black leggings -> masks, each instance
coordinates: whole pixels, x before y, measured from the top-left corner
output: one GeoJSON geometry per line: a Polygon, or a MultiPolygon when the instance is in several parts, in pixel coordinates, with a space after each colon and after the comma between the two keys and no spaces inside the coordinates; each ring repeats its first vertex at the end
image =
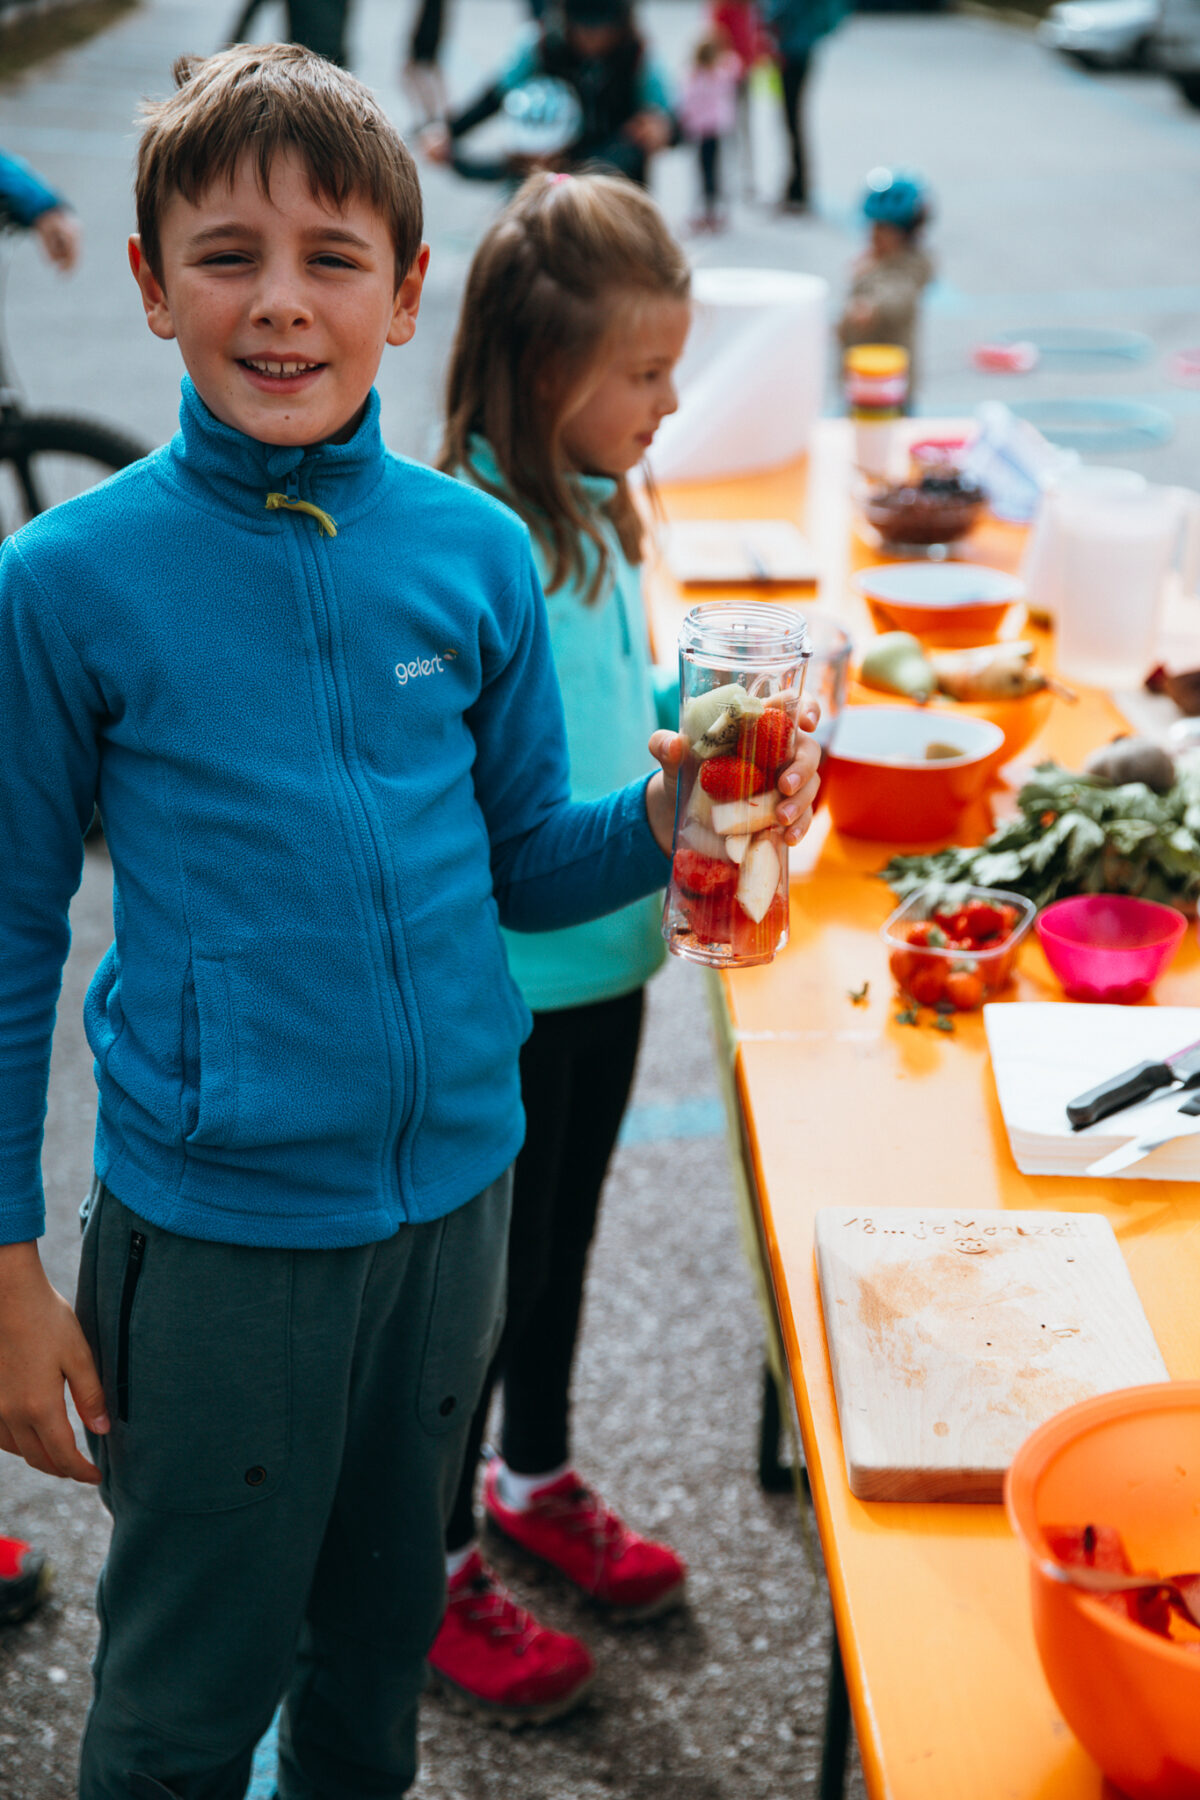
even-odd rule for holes
{"type": "Polygon", "coordinates": [[[809,192],[808,161],[806,151],[804,116],[804,90],[811,57],[810,51],[782,57],[780,67],[784,120],[789,139],[791,166],[785,198],[794,204],[807,204],[809,192]]]}
{"type": "Polygon", "coordinates": [[[706,136],[698,140],[698,148],[703,201],[706,214],[715,212],[720,196],[719,163],[720,139],[715,136],[706,136]]]}
{"type": "Polygon", "coordinates": [[[475,1537],[474,1486],[491,1396],[497,1379],[503,1384],[502,1456],[515,1473],[535,1474],[561,1466],[569,1456],[569,1391],[589,1251],[595,1228],[600,1192],[632,1084],[643,1014],[643,989],[616,999],[534,1015],[534,1029],[521,1054],[521,1085],[527,1120],[525,1144],[515,1165],[505,1327],[468,1435],[465,1461],[447,1531],[447,1550],[459,1551],[475,1537]]]}

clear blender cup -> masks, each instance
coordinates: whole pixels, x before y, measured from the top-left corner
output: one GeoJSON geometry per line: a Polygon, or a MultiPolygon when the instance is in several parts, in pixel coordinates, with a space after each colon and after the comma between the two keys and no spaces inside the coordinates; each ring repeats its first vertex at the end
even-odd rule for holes
{"type": "Polygon", "coordinates": [[[774,810],[781,796],[776,782],[794,754],[795,722],[811,647],[804,617],[786,606],[732,602],[698,606],[688,613],[680,632],[680,729],[690,744],[679,776],[671,878],[664,907],[663,934],[672,953],[703,964],[729,968],[769,962],[788,939],[788,853],[774,810]]]}

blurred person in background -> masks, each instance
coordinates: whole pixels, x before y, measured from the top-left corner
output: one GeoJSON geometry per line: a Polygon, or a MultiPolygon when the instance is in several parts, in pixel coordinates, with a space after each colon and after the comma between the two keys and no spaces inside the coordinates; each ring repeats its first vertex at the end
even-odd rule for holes
{"type": "MultiPolygon", "coordinates": [[[[340,66],[346,66],[346,33],[350,8],[348,0],[286,0],[286,41],[303,45],[340,66]]],[[[280,41],[274,33],[253,34],[254,21],[265,6],[267,0],[247,0],[231,27],[229,42],[233,44],[249,41],[280,41]]]]}
{"type": "Polygon", "coordinates": [[[818,41],[836,28],[848,10],[848,0],[763,0],[763,16],[772,40],[780,73],[784,119],[790,151],[790,169],[786,187],[780,203],[782,210],[797,213],[810,212],[812,186],[804,115],[806,86],[813,53],[818,41]]]}
{"type": "Polygon", "coordinates": [[[644,184],[652,155],[679,137],[665,79],[635,23],[632,0],[556,0],[533,35],[524,37],[504,68],[470,105],[425,130],[420,145],[429,160],[452,165],[456,143],[502,108],[506,94],[538,78],[562,81],[578,98],[581,116],[575,136],[565,149],[551,157],[526,159],[516,173],[552,166],[567,172],[589,166],[603,168],[644,184]]]}
{"type": "Polygon", "coordinates": [[[749,107],[751,71],[771,53],[771,44],[766,32],[757,0],[713,0],[709,10],[710,30],[725,36],[739,63],[739,76],[737,92],[737,132],[741,154],[743,195],[748,199],[754,199],[753,165],[749,107]]]}
{"type": "Polygon", "coordinates": [[[703,38],[695,48],[692,64],[684,84],[678,112],[684,133],[696,146],[699,163],[702,210],[693,221],[693,230],[712,232],[722,229],[725,222],[721,206],[720,150],[722,142],[736,130],[741,63],[723,32],[716,31],[703,38]]]}
{"type": "Polygon", "coordinates": [[[447,98],[439,61],[446,20],[446,0],[417,0],[402,71],[402,82],[409,99],[415,108],[421,127],[445,114],[447,98]]]}
{"type": "Polygon", "coordinates": [[[0,222],[32,230],[38,238],[43,254],[63,273],[70,272],[77,264],[81,238],[79,223],[65,199],[55,192],[22,158],[0,151],[0,222]]]}
{"type": "Polygon", "coordinates": [[[860,208],[869,228],[868,245],[853,265],[848,296],[836,332],[842,347],[864,343],[884,343],[902,346],[909,354],[908,404],[911,410],[914,396],[920,307],[923,291],[933,278],[934,266],[921,241],[931,212],[931,195],[922,177],[913,172],[895,171],[881,167],[870,172],[860,208]]]}

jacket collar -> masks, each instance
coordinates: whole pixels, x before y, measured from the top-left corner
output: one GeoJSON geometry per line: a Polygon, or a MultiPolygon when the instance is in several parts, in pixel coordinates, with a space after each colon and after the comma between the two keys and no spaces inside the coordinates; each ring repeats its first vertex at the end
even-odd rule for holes
{"type": "Polygon", "coordinates": [[[206,406],[188,376],[183,377],[179,432],[169,447],[172,461],[181,475],[204,486],[223,506],[270,530],[278,529],[274,515],[265,509],[269,491],[297,495],[327,511],[336,520],[361,509],[383,477],[386,455],[380,427],[380,403],[377,391],[371,390],[360,426],[346,443],[282,447],[262,443],[221,422],[206,406]]]}

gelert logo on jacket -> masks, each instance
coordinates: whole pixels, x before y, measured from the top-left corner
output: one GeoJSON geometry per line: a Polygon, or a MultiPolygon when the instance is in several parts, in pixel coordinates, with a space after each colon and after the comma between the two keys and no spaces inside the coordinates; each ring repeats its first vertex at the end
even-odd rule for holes
{"type": "MultiPolygon", "coordinates": [[[[395,666],[395,676],[402,687],[407,685],[409,681],[446,672],[441,653],[431,657],[415,659],[407,662],[398,662],[395,666]]],[[[443,654],[449,657],[455,656],[457,652],[447,651],[443,654]]]]}

